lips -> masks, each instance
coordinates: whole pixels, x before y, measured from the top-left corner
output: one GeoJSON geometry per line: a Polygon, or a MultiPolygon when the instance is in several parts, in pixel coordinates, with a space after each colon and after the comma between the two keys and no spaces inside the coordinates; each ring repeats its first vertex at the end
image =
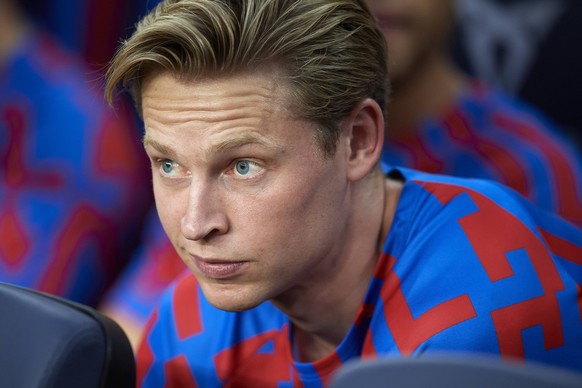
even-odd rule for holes
{"type": "Polygon", "coordinates": [[[201,273],[205,275],[206,277],[214,279],[225,279],[233,277],[241,273],[244,268],[248,265],[248,261],[232,261],[216,259],[206,259],[192,255],[191,257],[194,263],[201,273]]]}

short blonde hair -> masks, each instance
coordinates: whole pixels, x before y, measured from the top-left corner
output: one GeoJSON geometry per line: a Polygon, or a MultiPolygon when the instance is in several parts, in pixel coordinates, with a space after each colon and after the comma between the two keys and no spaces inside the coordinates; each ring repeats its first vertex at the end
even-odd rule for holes
{"type": "Polygon", "coordinates": [[[158,72],[167,71],[179,76],[194,79],[201,77],[214,77],[275,67],[281,70],[290,86],[292,112],[299,117],[317,123],[319,130],[317,136],[324,153],[329,156],[335,153],[340,123],[360,101],[371,96],[384,110],[388,91],[385,39],[363,0],[167,0],[162,2],[138,24],[132,36],[121,44],[107,71],[106,97],[111,104],[118,84],[128,88],[134,99],[137,109],[141,111],[141,87],[145,78],[158,72]]]}

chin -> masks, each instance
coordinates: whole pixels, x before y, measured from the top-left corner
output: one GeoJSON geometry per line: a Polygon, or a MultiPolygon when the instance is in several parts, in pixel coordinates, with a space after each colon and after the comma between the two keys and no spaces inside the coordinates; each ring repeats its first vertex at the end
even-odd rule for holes
{"type": "Polygon", "coordinates": [[[258,306],[261,303],[253,303],[255,304],[248,303],[234,302],[222,300],[218,301],[209,300],[209,303],[216,308],[228,312],[241,312],[246,311],[258,306]]]}
{"type": "Polygon", "coordinates": [[[214,307],[221,310],[229,312],[242,312],[256,307],[266,301],[248,292],[245,292],[239,288],[234,289],[230,287],[226,289],[217,289],[214,287],[204,287],[203,285],[202,290],[208,302],[214,307]]]}

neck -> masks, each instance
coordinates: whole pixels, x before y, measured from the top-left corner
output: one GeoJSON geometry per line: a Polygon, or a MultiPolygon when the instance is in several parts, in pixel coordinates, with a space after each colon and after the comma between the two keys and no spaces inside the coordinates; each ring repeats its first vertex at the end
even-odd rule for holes
{"type": "Polygon", "coordinates": [[[373,188],[350,198],[350,203],[355,203],[353,215],[342,241],[350,242],[343,245],[337,256],[331,257],[329,262],[321,272],[315,273],[305,283],[311,287],[296,290],[273,302],[281,310],[288,316],[293,324],[294,343],[296,348],[296,358],[303,362],[311,362],[322,358],[334,351],[347,334],[360,307],[372,277],[376,262],[393,217],[399,193],[400,186],[388,185],[380,170],[369,176],[370,182],[360,182],[373,188]]]}
{"type": "Polygon", "coordinates": [[[393,81],[393,94],[387,109],[387,138],[397,137],[413,129],[422,119],[444,113],[453,105],[461,92],[465,87],[467,81],[463,74],[455,68],[445,55],[439,53],[427,59],[424,65],[416,69],[413,74],[408,74],[405,79],[393,81]]]}
{"type": "Polygon", "coordinates": [[[15,2],[9,1],[4,1],[0,0],[0,62],[4,62],[6,58],[10,56],[12,52],[16,49],[20,40],[28,27],[28,23],[25,17],[18,8],[15,2]]]}

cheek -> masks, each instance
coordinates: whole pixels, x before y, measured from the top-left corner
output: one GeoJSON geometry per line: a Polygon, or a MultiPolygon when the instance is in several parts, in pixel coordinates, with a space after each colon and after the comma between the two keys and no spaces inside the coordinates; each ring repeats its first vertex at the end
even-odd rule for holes
{"type": "Polygon", "coordinates": [[[277,235],[279,239],[289,241],[301,240],[310,236],[315,236],[323,229],[333,225],[343,200],[343,193],[340,181],[336,179],[336,171],[332,171],[331,174],[312,177],[308,179],[294,180],[293,184],[281,185],[281,189],[256,199],[257,209],[253,214],[259,215],[258,227],[262,229],[266,235],[277,235]]]}

